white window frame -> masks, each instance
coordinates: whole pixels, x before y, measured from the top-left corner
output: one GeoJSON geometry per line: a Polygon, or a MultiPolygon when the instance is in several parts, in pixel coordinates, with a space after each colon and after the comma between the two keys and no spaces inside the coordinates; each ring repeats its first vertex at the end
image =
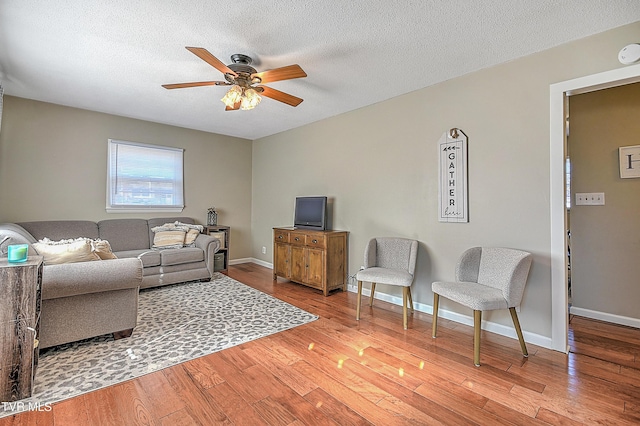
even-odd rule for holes
{"type": "Polygon", "coordinates": [[[570,210],[572,204],[571,193],[571,164],[570,157],[567,156],[565,160],[565,175],[566,197],[566,206],[567,210],[570,210]]]}
{"type": "MultiPolygon", "coordinates": [[[[153,145],[119,140],[108,139],[108,148],[107,181],[106,206],[106,211],[110,213],[136,213],[159,212],[181,212],[184,208],[184,150],[180,148],[153,145]],[[114,197],[118,180],[117,171],[118,173],[117,164],[118,148],[121,146],[133,146],[149,150],[150,155],[153,155],[154,150],[168,152],[177,155],[176,160],[173,165],[174,181],[175,190],[174,195],[175,200],[173,204],[161,205],[149,205],[133,203],[129,204],[118,204],[114,197]]],[[[143,176],[143,178],[147,177],[151,178],[151,176],[143,176]]]]}

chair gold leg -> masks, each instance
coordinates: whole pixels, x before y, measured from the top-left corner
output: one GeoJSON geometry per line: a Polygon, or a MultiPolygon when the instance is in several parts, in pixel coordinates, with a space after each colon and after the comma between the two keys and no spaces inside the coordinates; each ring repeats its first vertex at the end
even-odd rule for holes
{"type": "Polygon", "coordinates": [[[480,342],[481,326],[482,310],[474,310],[474,362],[475,366],[480,367],[480,342]]]}
{"type": "Polygon", "coordinates": [[[432,320],[432,338],[436,338],[437,326],[438,311],[439,299],[439,295],[436,293],[434,293],[433,311],[432,320]]]}
{"type": "Polygon", "coordinates": [[[408,291],[408,298],[410,311],[413,315],[414,311],[414,307],[413,304],[411,291],[410,287],[407,287],[408,291]]]}
{"type": "Polygon", "coordinates": [[[405,330],[407,330],[408,326],[408,310],[407,306],[408,298],[408,287],[403,287],[403,325],[405,330]]]}
{"type": "Polygon", "coordinates": [[[524,357],[528,357],[528,353],[519,322],[515,307],[510,307],[512,308],[509,308],[515,329],[521,346],[522,352],[524,357]]]}
{"type": "Polygon", "coordinates": [[[374,300],[374,296],[375,292],[376,284],[375,282],[372,282],[371,289],[370,297],[370,301],[369,305],[372,306],[373,306],[374,300]]]}
{"type": "Polygon", "coordinates": [[[357,299],[356,316],[356,320],[360,320],[361,301],[362,295],[362,281],[358,281],[358,290],[357,299]]]}

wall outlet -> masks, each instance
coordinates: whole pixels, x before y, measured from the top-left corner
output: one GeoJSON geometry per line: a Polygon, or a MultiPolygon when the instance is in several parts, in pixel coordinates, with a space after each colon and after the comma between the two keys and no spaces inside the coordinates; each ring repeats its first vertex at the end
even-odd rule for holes
{"type": "Polygon", "coordinates": [[[261,252],[263,253],[261,254],[266,254],[267,251],[265,246],[263,246],[261,252]]]}
{"type": "Polygon", "coordinates": [[[605,193],[575,193],[576,201],[575,205],[605,205],[605,193]]]}

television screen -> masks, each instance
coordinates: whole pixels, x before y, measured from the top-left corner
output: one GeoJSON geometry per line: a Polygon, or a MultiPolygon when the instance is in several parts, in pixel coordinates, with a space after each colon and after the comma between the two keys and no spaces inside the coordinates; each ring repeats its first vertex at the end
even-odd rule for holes
{"type": "Polygon", "coordinates": [[[314,196],[312,197],[296,197],[294,221],[294,227],[317,229],[320,230],[325,230],[326,226],[327,198],[326,196],[314,196]]]}

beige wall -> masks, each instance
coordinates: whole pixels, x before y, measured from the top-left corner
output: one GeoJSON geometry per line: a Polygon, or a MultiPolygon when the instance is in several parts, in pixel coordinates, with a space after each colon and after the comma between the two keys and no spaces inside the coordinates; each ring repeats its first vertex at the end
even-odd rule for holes
{"type": "MultiPolygon", "coordinates": [[[[360,267],[365,243],[373,236],[394,235],[416,238],[421,241],[413,300],[424,305],[432,305],[431,281],[452,278],[456,259],[465,248],[477,245],[509,246],[531,251],[535,257],[520,316],[524,331],[548,338],[551,334],[550,225],[549,213],[549,84],[620,67],[616,56],[621,47],[638,40],[639,22],[401,96],[387,101],[266,138],[254,142],[5,96],[0,146],[0,221],[55,219],[101,219],[115,216],[104,212],[107,138],[113,138],[185,148],[186,214],[204,222],[207,207],[214,205],[222,210],[219,222],[233,227],[231,259],[253,257],[265,262],[272,262],[272,227],[292,224],[294,196],[321,194],[334,198],[334,228],[350,231],[350,275],[360,267]],[[449,224],[437,222],[437,141],[451,126],[460,128],[469,136],[469,181],[470,223],[449,224]]],[[[511,327],[508,314],[498,312],[485,315],[486,320],[511,327]]],[[[443,300],[441,308],[468,316],[467,309],[443,300]]],[[[381,286],[380,291],[399,297],[397,290],[381,286]]]]}
{"type": "Polygon", "coordinates": [[[135,214],[105,213],[107,151],[108,138],[184,148],[185,176],[185,208],[181,215],[192,217],[201,223],[206,223],[207,207],[214,206],[220,209],[218,223],[232,226],[230,259],[250,257],[251,171],[252,142],[247,140],[180,128],[13,97],[5,95],[0,142],[0,222],[60,219],[74,219],[99,220],[108,218],[176,216],[165,213],[135,214]]]}
{"type": "Polygon", "coordinates": [[[605,206],[573,205],[571,209],[572,261],[571,267],[573,306],[598,312],[640,319],[638,304],[640,297],[640,179],[621,179],[619,173],[618,150],[619,146],[640,145],[640,83],[575,96],[570,98],[570,126],[569,149],[572,165],[572,200],[577,192],[605,192],[605,206]]]}
{"type": "MultiPolygon", "coordinates": [[[[253,190],[252,235],[254,256],[266,262],[272,262],[272,227],[292,224],[294,196],[319,194],[334,197],[334,228],[350,231],[349,273],[354,274],[361,264],[365,243],[373,236],[395,235],[415,238],[421,241],[413,301],[432,305],[431,281],[453,279],[455,262],[462,251],[474,245],[493,245],[520,248],[534,253],[534,260],[520,315],[523,328],[542,337],[551,338],[550,222],[549,205],[549,84],[620,67],[616,53],[625,45],[637,41],[640,22],[483,70],[374,105],[256,141],[253,148],[253,190]],[[437,140],[451,127],[461,128],[469,138],[469,190],[470,222],[466,224],[438,223],[437,218],[437,140]],[[259,254],[262,246],[268,247],[267,255],[259,254]]],[[[509,315],[502,311],[483,316],[489,321],[511,327],[509,315]]],[[[471,312],[452,302],[442,301],[442,309],[467,315],[471,312]]],[[[379,290],[395,296],[401,295],[395,288],[383,287],[379,290]]]]}

